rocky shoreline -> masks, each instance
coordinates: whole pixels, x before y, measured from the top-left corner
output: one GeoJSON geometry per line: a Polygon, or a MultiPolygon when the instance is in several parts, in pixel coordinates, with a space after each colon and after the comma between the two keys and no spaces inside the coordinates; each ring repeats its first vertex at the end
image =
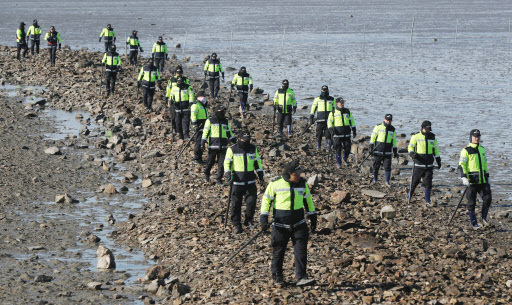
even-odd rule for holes
{"type": "MultiPolygon", "coordinates": [[[[145,287],[157,302],[178,304],[183,303],[205,304],[290,303],[296,304],[379,303],[483,304],[511,302],[510,219],[508,213],[495,212],[490,216],[495,226],[476,232],[469,228],[465,209],[461,207],[450,229],[445,225],[460,196],[462,187],[434,187],[433,196],[437,206],[426,209],[418,194],[408,207],[404,199],[409,175],[400,175],[407,165],[407,155],[403,153],[400,164],[393,164],[393,188],[388,189],[381,183],[369,186],[368,164],[359,172],[353,167],[336,169],[332,161],[328,166],[326,153],[316,151],[311,130],[305,136],[279,140],[271,137],[272,113],[261,95],[254,96],[248,118],[241,120],[236,103],[229,106],[234,131],[245,125],[250,129],[263,161],[267,179],[278,176],[283,164],[295,158],[300,159],[311,187],[315,205],[320,214],[318,234],[313,234],[309,246],[309,273],[317,282],[316,286],[301,288],[290,286],[275,289],[270,279],[271,248],[269,235],[262,236],[228,265],[224,262],[240,245],[257,232],[258,228],[247,228],[243,234],[235,235],[230,227],[223,229],[222,224],[228,189],[202,182],[202,167],[192,163],[192,147],[188,148],[179,160],[179,168],[175,169],[174,157],[184,142],[172,140],[169,119],[161,98],[155,99],[152,113],[146,113],[136,94],[136,73],[128,67],[118,75],[116,95],[108,99],[99,95],[101,53],[65,50],[57,55],[57,68],[51,68],[41,61],[14,63],[15,48],[0,47],[1,81],[10,84],[37,85],[48,89],[43,95],[47,106],[69,111],[82,109],[90,112],[93,120],[106,130],[105,134],[91,139],[90,144],[141,178],[146,199],[139,214],[114,224],[118,241],[128,246],[142,249],[148,258],[158,259],[158,263],[169,270],[172,280],[154,280],[145,287]],[[381,208],[391,206],[395,209],[381,215],[381,208]]],[[[173,58],[167,67],[181,63],[196,92],[203,80],[192,76],[199,69],[197,64],[173,58]]],[[[361,160],[367,149],[367,137],[359,135],[352,149],[356,160],[361,160]]],[[[285,280],[293,281],[293,254],[289,250],[285,260],[285,280]]],[[[93,159],[84,161],[90,171],[101,172],[104,164],[96,164],[93,159]]],[[[2,203],[7,214],[16,219],[11,198],[2,203]]],[[[296,135],[306,124],[306,120],[297,120],[294,126],[296,135]]],[[[28,185],[25,190],[34,196],[43,188],[28,185]]],[[[230,93],[223,88],[219,100],[226,102],[230,93]]],[[[18,110],[12,120],[16,120],[27,112],[18,110]]],[[[122,182],[129,186],[131,178],[126,176],[122,182]]],[[[3,185],[5,195],[13,185],[3,185]]],[[[45,159],[40,166],[52,166],[45,159]]]]}

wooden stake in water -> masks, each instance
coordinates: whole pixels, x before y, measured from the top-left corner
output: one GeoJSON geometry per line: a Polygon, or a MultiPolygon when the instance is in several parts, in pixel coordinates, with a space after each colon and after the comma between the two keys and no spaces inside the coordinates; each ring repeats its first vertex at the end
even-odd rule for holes
{"type": "Polygon", "coordinates": [[[455,43],[457,43],[458,31],[459,20],[457,18],[456,23],[456,28],[455,39],[455,43]]]}
{"type": "Polygon", "coordinates": [[[282,48],[284,45],[284,41],[286,29],[286,27],[283,28],[282,43],[282,48]]]}
{"type": "Polygon", "coordinates": [[[127,51],[128,45],[126,43],[127,39],[127,35],[125,32],[125,54],[129,53],[127,51]]]}
{"type": "Polygon", "coordinates": [[[508,43],[512,42],[511,41],[511,18],[509,18],[509,28],[508,43]]]}
{"type": "Polygon", "coordinates": [[[184,46],[182,52],[183,54],[185,51],[187,40],[188,32],[186,31],[185,35],[185,39],[184,46]]]}
{"type": "Polygon", "coordinates": [[[366,38],[365,40],[366,32],[366,24],[364,24],[363,33],[363,51],[365,48],[365,42],[366,38]]]}
{"type": "Polygon", "coordinates": [[[326,25],[325,40],[324,46],[328,45],[327,44],[327,40],[328,30],[328,25],[326,25]]]}
{"type": "Polygon", "coordinates": [[[413,17],[411,31],[410,38],[410,42],[412,45],[413,38],[413,34],[415,23],[415,17],[413,17]]]}
{"type": "Polygon", "coordinates": [[[231,31],[230,42],[230,53],[232,51],[232,47],[233,37],[233,31],[231,31]]]}

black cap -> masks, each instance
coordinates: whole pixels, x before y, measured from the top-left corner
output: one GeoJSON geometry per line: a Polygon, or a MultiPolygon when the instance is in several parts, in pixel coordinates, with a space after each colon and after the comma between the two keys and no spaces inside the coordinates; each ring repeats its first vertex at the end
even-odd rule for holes
{"type": "Polygon", "coordinates": [[[243,66],[239,69],[242,70],[246,70],[246,68],[247,67],[243,66]]]}
{"type": "Polygon", "coordinates": [[[286,80],[285,78],[282,82],[283,85],[287,84],[288,86],[289,82],[287,79],[286,80]]]}
{"type": "Polygon", "coordinates": [[[25,24],[26,23],[22,22],[21,21],[20,26],[24,26],[25,24]]]}
{"type": "Polygon", "coordinates": [[[431,129],[431,125],[432,125],[430,121],[426,120],[427,121],[423,121],[422,126],[421,124],[422,129],[427,127],[428,125],[431,129]]]}
{"type": "Polygon", "coordinates": [[[107,27],[111,27],[111,24],[107,24],[107,27]]]}
{"type": "Polygon", "coordinates": [[[216,53],[212,53],[211,56],[212,57],[217,57],[217,54],[216,53]]]}
{"type": "Polygon", "coordinates": [[[158,40],[163,40],[163,38],[164,37],[160,36],[159,35],[158,40]]]}
{"type": "Polygon", "coordinates": [[[55,27],[54,26],[50,26],[50,30],[55,30],[55,27]]]}
{"type": "Polygon", "coordinates": [[[238,138],[246,138],[250,139],[251,138],[251,134],[250,134],[249,130],[240,130],[238,134],[238,138]]]}
{"type": "Polygon", "coordinates": [[[480,137],[481,136],[480,132],[481,131],[477,129],[473,129],[472,131],[471,129],[470,136],[476,137],[480,137]]]}
{"type": "Polygon", "coordinates": [[[392,121],[393,117],[392,114],[386,114],[385,116],[385,120],[387,120],[392,121]]]}
{"type": "Polygon", "coordinates": [[[183,69],[180,67],[179,66],[176,70],[176,73],[183,73],[183,69]]]}
{"type": "Polygon", "coordinates": [[[134,29],[132,32],[133,33],[137,33],[139,32],[134,29]]]}
{"type": "Polygon", "coordinates": [[[344,104],[345,102],[345,100],[341,97],[339,97],[336,99],[336,103],[340,103],[344,104]]]}
{"type": "Polygon", "coordinates": [[[196,95],[196,97],[201,97],[199,96],[205,97],[206,95],[204,91],[199,91],[196,95]]]}
{"type": "Polygon", "coordinates": [[[226,110],[226,107],[222,105],[218,105],[220,106],[216,106],[214,109],[214,112],[221,112],[226,110]]]}
{"type": "Polygon", "coordinates": [[[111,45],[110,48],[111,51],[115,51],[116,49],[116,45],[111,45]]]}
{"type": "Polygon", "coordinates": [[[329,89],[327,85],[323,85],[321,89],[323,91],[328,91],[329,89]]]}
{"type": "Polygon", "coordinates": [[[37,24],[38,23],[37,19],[34,19],[33,22],[33,24],[37,24]]]}
{"type": "Polygon", "coordinates": [[[300,166],[298,161],[292,161],[285,165],[284,169],[284,173],[287,174],[295,173],[300,175],[303,171],[301,167],[300,166]]]}

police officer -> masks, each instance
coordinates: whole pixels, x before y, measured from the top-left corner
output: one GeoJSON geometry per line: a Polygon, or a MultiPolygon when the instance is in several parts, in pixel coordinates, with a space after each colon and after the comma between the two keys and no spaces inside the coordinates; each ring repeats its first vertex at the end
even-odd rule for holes
{"type": "Polygon", "coordinates": [[[161,79],[159,71],[151,60],[147,65],[141,68],[138,79],[138,87],[143,87],[143,103],[145,107],[149,110],[151,110],[153,98],[155,91],[155,83],[156,81],[160,87],[161,83],[161,79]]]}
{"type": "Polygon", "coordinates": [[[158,41],[154,43],[152,50],[152,59],[155,60],[155,64],[158,68],[161,73],[163,73],[164,69],[165,59],[168,58],[168,51],[166,43],[163,42],[163,37],[159,35],[158,40],[158,41]]]}
{"type": "Polygon", "coordinates": [[[222,73],[222,78],[224,81],[224,73],[220,59],[218,59],[216,53],[212,53],[210,59],[207,60],[204,67],[204,75],[209,77],[210,96],[214,99],[216,98],[220,88],[220,77],[219,72],[222,73]]]}
{"type": "Polygon", "coordinates": [[[245,198],[246,207],[244,225],[252,227],[256,204],[257,195],[256,178],[256,174],[261,184],[263,181],[263,170],[260,157],[257,148],[250,143],[251,137],[249,130],[243,130],[239,132],[237,143],[227,149],[224,165],[226,181],[231,181],[233,184],[231,195],[232,200],[230,217],[235,229],[235,233],[239,234],[243,232],[241,221],[241,209],[244,196],[245,198]]]}
{"type": "Polygon", "coordinates": [[[38,24],[37,18],[33,20],[33,25],[30,26],[27,32],[27,39],[31,38],[30,39],[31,43],[31,48],[30,46],[31,51],[31,55],[34,55],[34,47],[37,54],[39,54],[40,42],[40,37],[42,33],[42,29],[38,24]]]}
{"type": "Polygon", "coordinates": [[[204,125],[209,116],[207,99],[206,95],[204,91],[200,91],[195,95],[197,100],[191,107],[191,121],[195,128],[196,135],[194,141],[195,141],[194,152],[194,163],[197,164],[203,163],[202,159],[202,155],[203,151],[201,146],[201,142],[202,134],[201,132],[204,125]]]}
{"type": "Polygon", "coordinates": [[[468,187],[466,193],[467,203],[467,207],[471,224],[475,230],[480,228],[475,214],[476,198],[478,193],[481,197],[483,202],[481,213],[482,223],[485,227],[490,224],[487,218],[492,199],[491,190],[489,180],[489,172],[487,166],[487,157],[485,148],[480,145],[481,135],[480,130],[474,128],[470,133],[470,143],[461,151],[458,170],[459,169],[463,184],[468,187]]]}
{"type": "Polygon", "coordinates": [[[23,57],[25,58],[28,52],[28,49],[26,41],[25,23],[21,22],[19,27],[16,32],[17,48],[17,60],[20,61],[20,52],[22,48],[23,50],[23,57]]]}
{"type": "Polygon", "coordinates": [[[411,184],[411,188],[408,193],[407,199],[412,198],[415,189],[423,177],[423,183],[425,187],[425,194],[424,199],[427,206],[431,204],[431,194],[433,174],[434,164],[434,158],[437,163],[438,170],[441,168],[441,160],[438,147],[437,139],[434,133],[432,133],[432,125],[430,121],[424,121],[421,126],[421,131],[413,135],[408,146],[408,153],[414,161],[414,164],[411,184]]]}
{"type": "Polygon", "coordinates": [[[100,43],[103,36],[104,40],[105,48],[105,53],[109,51],[110,50],[110,46],[114,44],[116,40],[116,35],[114,30],[111,25],[112,24],[107,24],[107,27],[103,29],[101,33],[100,34],[99,41],[100,43]]]}
{"type": "Polygon", "coordinates": [[[336,106],[334,111],[329,114],[327,125],[329,129],[329,132],[333,139],[336,156],[337,168],[341,167],[341,152],[343,148],[343,162],[349,166],[348,159],[351,149],[351,132],[354,137],[356,136],[356,128],[353,116],[349,109],[344,108],[345,101],[341,97],[336,100],[336,106]]]}
{"type": "Polygon", "coordinates": [[[105,54],[102,61],[105,65],[106,77],[106,84],[107,96],[114,93],[115,88],[115,84],[118,70],[121,65],[121,60],[120,56],[116,51],[116,46],[112,45],[109,52],[105,54]]]}
{"type": "Polygon", "coordinates": [[[143,52],[139,39],[137,35],[138,32],[136,30],[132,30],[132,35],[127,38],[126,44],[129,45],[130,50],[129,57],[129,64],[135,67],[137,64],[138,51],[143,52]]]}
{"type": "Polygon", "coordinates": [[[247,72],[245,67],[241,67],[238,73],[234,75],[231,85],[232,89],[236,87],[240,100],[240,105],[243,113],[247,111],[249,106],[247,102],[249,90],[252,91],[253,89],[253,82],[251,76],[247,72]]]}
{"type": "Polygon", "coordinates": [[[269,213],[272,208],[273,214],[273,221],[271,237],[271,244],[273,248],[273,256],[271,270],[274,282],[277,286],[284,284],[283,273],[283,265],[286,248],[290,237],[294,246],[294,253],[297,284],[299,286],[311,284],[315,281],[307,277],[307,245],[309,236],[309,232],[305,217],[306,213],[311,225],[312,232],[316,231],[317,223],[317,217],[311,194],[305,179],[300,177],[302,170],[297,161],[293,161],[285,165],[283,173],[281,177],[269,183],[262,198],[260,221],[262,230],[265,231],[269,228],[269,213]]]}
{"type": "Polygon", "coordinates": [[[290,137],[292,134],[292,130],[291,126],[292,120],[292,112],[295,113],[297,108],[297,104],[293,90],[289,88],[289,83],[286,79],[282,81],[282,87],[276,91],[273,101],[274,101],[274,106],[278,111],[278,126],[279,136],[282,136],[283,128],[284,123],[287,129],[287,135],[290,137]]]}
{"type": "Polygon", "coordinates": [[[385,172],[385,184],[387,187],[391,187],[390,181],[391,171],[391,159],[393,154],[395,158],[398,158],[397,143],[397,136],[395,127],[391,125],[393,117],[391,114],[386,114],[383,123],[375,126],[371,136],[369,150],[373,151],[375,146],[373,168],[373,178],[372,183],[377,182],[378,172],[382,162],[383,163],[385,172]]]}
{"type": "Polygon", "coordinates": [[[177,78],[177,86],[174,86],[171,92],[170,100],[175,112],[175,124],[180,139],[189,140],[190,111],[189,106],[194,100],[194,94],[191,86],[184,82],[183,78],[177,78]]]}
{"type": "Polygon", "coordinates": [[[315,121],[314,118],[315,112],[317,113],[316,128],[317,145],[317,149],[320,149],[321,145],[322,138],[325,134],[326,142],[326,146],[328,150],[331,144],[330,139],[329,129],[327,127],[327,122],[329,115],[333,110],[335,106],[334,101],[334,97],[330,96],[328,86],[322,86],[320,96],[316,97],[313,102],[310,115],[310,122],[311,126],[315,121]]]}
{"type": "Polygon", "coordinates": [[[48,43],[48,49],[50,57],[51,66],[54,67],[55,65],[56,56],[57,44],[60,51],[61,47],[61,39],[60,34],[56,31],[54,26],[51,26],[49,32],[45,34],[45,39],[48,43]]]}
{"type": "Polygon", "coordinates": [[[218,166],[217,170],[216,183],[221,186],[222,182],[222,179],[224,171],[223,165],[228,143],[230,141],[235,142],[236,140],[233,135],[230,125],[225,115],[226,109],[224,106],[220,105],[214,108],[214,115],[209,118],[205,123],[201,143],[201,147],[204,147],[207,141],[209,150],[204,172],[205,176],[205,182],[209,182],[211,170],[216,161],[218,166]]]}
{"type": "Polygon", "coordinates": [[[165,99],[167,100],[169,99],[171,95],[171,91],[173,87],[177,85],[177,82],[178,78],[182,78],[185,84],[190,85],[190,81],[187,77],[183,76],[183,69],[181,65],[178,65],[175,72],[175,76],[173,76],[170,78],[166,87],[166,95],[165,99]]]}

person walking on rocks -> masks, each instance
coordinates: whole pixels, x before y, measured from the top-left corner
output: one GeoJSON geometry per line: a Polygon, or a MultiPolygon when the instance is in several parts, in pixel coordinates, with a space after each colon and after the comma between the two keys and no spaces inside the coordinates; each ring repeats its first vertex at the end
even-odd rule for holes
{"type": "Polygon", "coordinates": [[[263,181],[263,170],[261,160],[256,147],[250,143],[251,136],[248,130],[241,130],[238,135],[238,140],[236,144],[227,149],[224,165],[226,181],[231,181],[233,184],[231,191],[231,204],[230,217],[235,229],[235,233],[239,234],[243,232],[241,221],[241,211],[243,199],[245,197],[246,208],[244,226],[253,226],[253,219],[255,212],[257,196],[256,174],[261,185],[263,181]]]}
{"type": "Polygon", "coordinates": [[[178,78],[182,78],[185,84],[190,85],[190,81],[187,77],[183,76],[183,69],[181,65],[178,65],[175,72],[175,76],[173,76],[170,78],[166,87],[166,95],[165,99],[167,100],[170,98],[173,87],[177,85],[177,82],[178,78]]]}
{"type": "Polygon", "coordinates": [[[191,107],[191,121],[195,128],[195,133],[196,135],[194,141],[195,141],[194,152],[194,163],[199,164],[203,163],[202,158],[203,151],[201,145],[202,133],[202,129],[209,115],[207,107],[208,107],[206,95],[204,91],[200,91],[195,95],[197,100],[191,107]]]}
{"type": "Polygon", "coordinates": [[[331,112],[333,112],[335,105],[334,97],[329,95],[329,89],[327,85],[322,86],[320,96],[316,97],[313,102],[311,109],[310,116],[310,123],[311,125],[315,122],[314,117],[317,112],[316,126],[317,150],[321,148],[322,137],[325,135],[326,143],[326,147],[328,151],[331,145],[330,141],[331,137],[329,133],[329,129],[327,127],[327,121],[331,112]]]}
{"type": "Polygon", "coordinates": [[[208,141],[208,155],[204,172],[205,178],[205,182],[209,182],[211,170],[216,161],[218,166],[217,170],[216,181],[217,185],[222,185],[222,179],[224,171],[224,167],[223,166],[227,148],[229,141],[236,142],[236,140],[232,133],[230,125],[226,117],[226,107],[221,105],[214,108],[214,115],[209,118],[205,123],[201,143],[202,148],[208,141]]]}
{"type": "Polygon", "coordinates": [[[220,87],[220,73],[222,74],[222,78],[224,81],[224,71],[221,64],[220,59],[218,59],[216,53],[212,53],[210,59],[207,60],[204,67],[204,75],[209,77],[209,81],[210,95],[214,101],[218,94],[220,87]]]}
{"type": "Polygon", "coordinates": [[[114,94],[116,78],[117,78],[117,73],[121,66],[121,60],[120,56],[116,51],[116,46],[112,45],[109,52],[105,53],[102,61],[105,65],[106,77],[106,87],[107,95],[108,97],[111,93],[114,94]]]}
{"type": "Polygon", "coordinates": [[[111,46],[115,43],[116,39],[116,35],[114,30],[111,25],[112,24],[107,24],[106,28],[104,28],[100,34],[99,41],[100,43],[103,36],[105,48],[105,53],[107,53],[110,49],[111,46]]]}
{"type": "Polygon", "coordinates": [[[163,74],[165,62],[165,59],[168,58],[168,51],[167,46],[165,42],[163,42],[163,37],[159,35],[158,40],[158,41],[154,43],[152,50],[152,58],[155,62],[155,64],[161,73],[163,74]]]}
{"type": "Polygon", "coordinates": [[[51,26],[49,32],[45,34],[45,39],[48,43],[48,47],[51,66],[53,67],[55,66],[57,45],[60,51],[61,47],[61,39],[60,35],[56,30],[54,26],[51,26]]]}
{"type": "Polygon", "coordinates": [[[411,186],[406,199],[412,198],[415,189],[423,177],[423,183],[425,187],[425,192],[424,199],[427,206],[431,205],[431,194],[433,174],[434,164],[434,159],[437,163],[437,168],[441,169],[441,159],[439,153],[438,144],[436,136],[432,131],[432,125],[430,121],[424,121],[421,126],[421,131],[413,135],[408,146],[408,153],[414,161],[413,172],[412,177],[411,186]]]}
{"type": "Polygon", "coordinates": [[[341,97],[336,100],[336,105],[334,111],[329,113],[328,121],[327,123],[329,132],[332,137],[335,150],[337,168],[341,167],[341,157],[345,165],[349,165],[348,159],[351,149],[351,132],[354,138],[356,137],[356,128],[353,116],[349,109],[344,107],[345,102],[343,98],[341,97]],[[343,149],[343,157],[341,155],[343,149]]]}
{"type": "Polygon", "coordinates": [[[28,49],[26,40],[25,23],[21,22],[19,27],[16,32],[17,50],[17,60],[20,61],[20,54],[22,48],[23,50],[23,57],[25,58],[28,52],[28,49]]]}
{"type": "Polygon", "coordinates": [[[470,133],[470,143],[461,151],[458,169],[460,173],[463,184],[467,187],[466,195],[467,201],[467,207],[471,224],[475,230],[480,228],[475,214],[476,198],[478,193],[481,197],[483,202],[481,213],[481,220],[483,225],[487,226],[490,224],[487,218],[489,210],[491,205],[492,197],[489,179],[489,172],[487,166],[487,157],[485,148],[480,145],[481,135],[480,130],[474,128],[470,133]]]}
{"type": "Polygon", "coordinates": [[[42,29],[38,24],[37,18],[33,20],[33,25],[30,26],[27,32],[27,40],[30,39],[31,43],[30,49],[31,51],[31,55],[34,55],[34,48],[37,55],[38,53],[39,55],[40,45],[40,37],[42,33],[42,29]]]}
{"type": "Polygon", "coordinates": [[[307,275],[307,245],[309,236],[309,232],[305,217],[305,213],[310,221],[312,233],[316,231],[317,223],[317,217],[311,194],[305,179],[299,176],[303,171],[296,160],[285,165],[284,170],[281,177],[269,183],[262,198],[261,207],[260,222],[262,231],[268,230],[269,226],[269,211],[273,211],[273,220],[271,238],[271,244],[273,248],[273,255],[271,269],[274,284],[279,285],[284,285],[283,270],[283,266],[286,248],[289,240],[291,239],[294,247],[294,254],[295,274],[297,281],[296,285],[300,286],[312,284],[315,279],[309,279],[307,275]]]}
{"type": "Polygon", "coordinates": [[[136,30],[132,30],[132,35],[127,38],[126,44],[129,45],[130,50],[129,55],[129,64],[133,66],[134,67],[136,67],[138,58],[138,51],[143,52],[139,39],[137,35],[138,32],[136,30]]]}
{"type": "Polygon", "coordinates": [[[194,93],[191,86],[184,82],[183,78],[177,78],[177,86],[174,86],[170,94],[170,101],[173,108],[174,106],[175,116],[175,126],[180,138],[185,141],[189,139],[189,135],[190,117],[191,116],[189,106],[194,100],[194,93]]]}
{"type": "Polygon", "coordinates": [[[235,85],[240,99],[240,107],[244,113],[247,111],[249,106],[247,102],[248,98],[248,93],[253,90],[253,82],[251,76],[247,72],[245,67],[241,67],[238,73],[234,75],[231,85],[231,89],[235,89],[235,85]]]}
{"type": "Polygon", "coordinates": [[[283,132],[283,125],[286,125],[288,138],[292,136],[292,113],[295,114],[297,108],[297,104],[293,90],[289,88],[289,83],[287,79],[282,81],[282,87],[276,91],[273,99],[274,103],[274,107],[278,110],[278,117],[277,115],[278,123],[278,128],[279,136],[282,136],[283,132]]]}
{"type": "Polygon", "coordinates": [[[141,68],[138,79],[138,87],[143,87],[143,104],[148,110],[152,110],[152,105],[153,97],[155,93],[155,83],[156,81],[160,87],[161,83],[161,79],[159,71],[151,60],[147,65],[141,68]]]}
{"type": "Polygon", "coordinates": [[[370,140],[369,151],[374,151],[373,174],[373,178],[372,183],[376,183],[379,169],[382,162],[385,170],[385,184],[387,187],[391,187],[390,181],[391,173],[391,161],[392,155],[396,158],[398,158],[397,142],[397,136],[395,127],[391,125],[393,117],[391,114],[385,114],[384,122],[374,127],[370,140]]]}

